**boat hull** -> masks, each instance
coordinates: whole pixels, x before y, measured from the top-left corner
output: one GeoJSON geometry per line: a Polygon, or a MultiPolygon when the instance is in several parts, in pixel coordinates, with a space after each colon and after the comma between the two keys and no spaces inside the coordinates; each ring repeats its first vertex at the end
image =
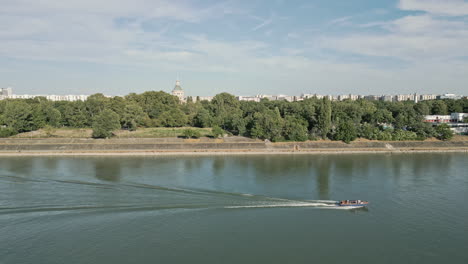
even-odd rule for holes
{"type": "Polygon", "coordinates": [[[356,207],[364,207],[368,205],[369,203],[368,201],[358,200],[341,200],[343,201],[338,201],[336,204],[339,206],[356,207]]]}

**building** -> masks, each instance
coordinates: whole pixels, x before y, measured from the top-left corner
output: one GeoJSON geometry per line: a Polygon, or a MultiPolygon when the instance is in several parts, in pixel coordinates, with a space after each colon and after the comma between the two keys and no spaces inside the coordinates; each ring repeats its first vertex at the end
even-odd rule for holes
{"type": "Polygon", "coordinates": [[[453,94],[447,94],[449,93],[437,96],[437,99],[454,99],[454,100],[458,99],[462,99],[462,96],[457,95],[453,94]]]}
{"type": "Polygon", "coordinates": [[[424,122],[433,123],[450,123],[451,121],[451,115],[426,115],[424,118],[424,122]]]}
{"type": "Polygon", "coordinates": [[[465,123],[465,118],[468,118],[468,113],[453,113],[450,115],[426,115],[424,119],[425,119],[425,122],[431,123],[435,126],[439,125],[440,124],[445,124],[449,125],[451,130],[458,134],[468,134],[468,123],[465,123]]]}
{"type": "Polygon", "coordinates": [[[10,87],[6,87],[8,88],[1,88],[0,91],[0,96],[8,97],[12,95],[12,88],[10,87]]]}
{"type": "Polygon", "coordinates": [[[368,95],[364,96],[364,99],[371,101],[376,101],[380,100],[380,96],[376,95],[368,95]]]}
{"type": "Polygon", "coordinates": [[[467,119],[468,117],[468,113],[451,113],[451,115],[427,115],[424,117],[425,121],[424,119],[425,122],[434,123],[463,123],[466,117],[467,119]]]}
{"type": "Polygon", "coordinates": [[[380,97],[380,100],[383,101],[388,102],[392,102],[393,100],[393,96],[391,95],[384,95],[380,97]]]}
{"type": "Polygon", "coordinates": [[[451,118],[452,122],[457,123],[462,123],[464,122],[467,117],[468,119],[468,113],[451,113],[451,118]]]}
{"type": "Polygon", "coordinates": [[[350,99],[350,96],[346,94],[342,95],[338,95],[338,100],[341,101],[345,100],[350,99]]]}
{"type": "Polygon", "coordinates": [[[172,91],[172,95],[178,97],[181,102],[185,102],[184,92],[180,85],[180,81],[178,80],[177,79],[174,87],[172,91]]]}
{"type": "Polygon", "coordinates": [[[401,95],[396,95],[395,97],[395,101],[399,102],[408,101],[412,101],[417,102],[417,95],[415,94],[399,94],[401,95]]]}
{"type": "Polygon", "coordinates": [[[253,96],[236,96],[237,100],[242,101],[249,101],[260,102],[261,98],[262,99],[261,97],[253,96]]]}
{"type": "Polygon", "coordinates": [[[419,98],[420,101],[431,100],[435,100],[437,97],[437,95],[431,94],[422,94],[424,95],[420,95],[419,98]]]}

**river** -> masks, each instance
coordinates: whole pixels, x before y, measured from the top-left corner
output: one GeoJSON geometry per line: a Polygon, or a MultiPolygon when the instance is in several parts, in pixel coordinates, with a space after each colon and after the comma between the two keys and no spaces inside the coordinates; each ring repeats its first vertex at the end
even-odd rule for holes
{"type": "Polygon", "coordinates": [[[105,157],[0,157],[0,263],[61,263],[343,263],[468,263],[468,153],[416,153],[412,154],[282,155],[215,156],[105,157]],[[344,209],[332,203],[341,199],[359,199],[371,201],[368,208],[344,209]]]}

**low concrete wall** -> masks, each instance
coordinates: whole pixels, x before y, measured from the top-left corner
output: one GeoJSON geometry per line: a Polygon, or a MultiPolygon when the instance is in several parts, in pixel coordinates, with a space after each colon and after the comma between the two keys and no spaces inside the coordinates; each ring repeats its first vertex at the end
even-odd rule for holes
{"type": "Polygon", "coordinates": [[[450,150],[464,150],[468,151],[468,141],[396,141],[386,142],[382,141],[354,142],[347,144],[340,142],[323,141],[317,142],[297,142],[267,143],[262,141],[238,142],[223,142],[223,140],[209,139],[192,140],[176,139],[154,139],[146,138],[144,139],[28,139],[0,139],[0,152],[6,153],[15,152],[57,153],[64,152],[94,153],[103,152],[167,152],[278,152],[315,152],[338,151],[342,152],[351,151],[400,151],[423,150],[441,151],[450,150]]]}

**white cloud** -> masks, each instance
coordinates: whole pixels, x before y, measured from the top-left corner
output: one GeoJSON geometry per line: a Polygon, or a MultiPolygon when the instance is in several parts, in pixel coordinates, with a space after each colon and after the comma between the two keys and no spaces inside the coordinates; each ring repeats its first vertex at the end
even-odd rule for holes
{"type": "Polygon", "coordinates": [[[387,32],[369,34],[355,33],[342,36],[324,39],[322,45],[328,48],[334,48],[343,52],[348,52],[371,56],[391,57],[403,60],[414,61],[446,60],[458,57],[468,56],[468,23],[462,20],[455,21],[436,18],[429,15],[419,15],[415,16],[407,16],[393,21],[376,23],[373,25],[382,27],[387,32]]]}
{"type": "Polygon", "coordinates": [[[424,11],[428,13],[437,15],[456,16],[463,16],[468,15],[468,2],[461,0],[400,0],[399,4],[399,8],[403,10],[424,11]]]}

